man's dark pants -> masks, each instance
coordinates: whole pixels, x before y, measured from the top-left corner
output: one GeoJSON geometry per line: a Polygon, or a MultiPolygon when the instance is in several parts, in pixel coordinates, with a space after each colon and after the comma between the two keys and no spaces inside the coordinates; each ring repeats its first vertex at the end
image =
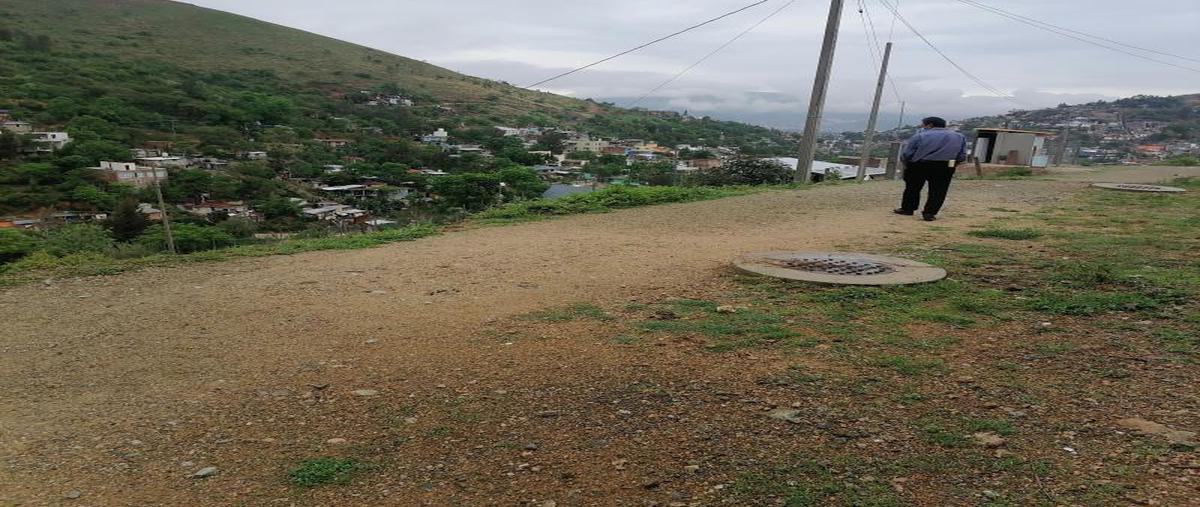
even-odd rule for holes
{"type": "Polygon", "coordinates": [[[930,188],[923,215],[937,215],[941,209],[944,203],[956,169],[949,166],[948,161],[921,161],[907,163],[904,173],[904,179],[906,184],[901,209],[910,212],[915,212],[920,205],[921,191],[928,182],[930,188]]]}

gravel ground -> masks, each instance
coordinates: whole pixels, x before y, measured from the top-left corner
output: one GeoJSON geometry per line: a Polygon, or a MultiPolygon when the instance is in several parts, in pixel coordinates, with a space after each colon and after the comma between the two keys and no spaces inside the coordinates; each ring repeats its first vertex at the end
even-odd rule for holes
{"type": "MultiPolygon", "coordinates": [[[[692,466],[711,466],[695,449],[718,447],[721,459],[753,461],[764,457],[736,438],[755,428],[718,409],[708,416],[692,409],[731,403],[721,389],[739,389],[778,364],[750,354],[719,358],[668,345],[652,356],[592,339],[604,324],[577,324],[572,340],[506,340],[507,332],[538,338],[537,324],[513,327],[510,318],[583,300],[610,307],[632,301],[711,294],[725,289],[727,262],[742,252],[781,249],[868,249],[962,230],[1013,210],[1031,210],[1067,199],[1087,181],[1156,181],[1185,170],[1146,168],[1110,173],[1070,173],[1061,181],[959,181],[941,221],[933,224],[891,214],[901,186],[895,182],[834,186],[574,217],[515,226],[475,228],[369,250],[313,253],[137,272],[110,277],[52,281],[0,291],[0,385],[0,503],[16,505],[483,505],[487,504],[630,505],[682,502],[659,483],[686,482],[692,466]],[[286,485],[285,472],[299,459],[350,452],[368,456],[403,456],[383,479],[332,489],[297,490],[286,485]],[[663,386],[691,403],[657,406],[629,397],[629,385],[663,386]],[[396,436],[396,426],[429,437],[419,442],[396,436]],[[189,476],[210,465],[218,470],[207,479],[189,476]],[[649,418],[650,423],[628,425],[627,417],[649,418]],[[671,446],[680,437],[700,444],[671,446]]],[[[703,505],[721,492],[696,486],[685,501],[703,505]]]]}

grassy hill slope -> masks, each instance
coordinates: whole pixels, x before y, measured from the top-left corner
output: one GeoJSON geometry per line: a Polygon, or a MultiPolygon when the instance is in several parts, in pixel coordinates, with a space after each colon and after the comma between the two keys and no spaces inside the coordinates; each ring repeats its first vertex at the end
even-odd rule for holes
{"type": "Polygon", "coordinates": [[[0,107],[15,110],[13,114],[45,124],[64,125],[79,115],[96,116],[130,129],[168,131],[162,126],[173,120],[186,131],[197,126],[226,126],[244,131],[247,123],[272,123],[323,131],[345,129],[344,123],[313,121],[330,117],[349,118],[356,127],[376,127],[391,135],[412,135],[432,126],[516,124],[527,125],[581,125],[599,135],[637,136],[669,143],[724,139],[726,143],[749,145],[767,139],[779,144],[783,134],[768,129],[730,122],[694,121],[630,111],[577,99],[521,89],[504,83],[462,75],[433,65],[338,40],[245,17],[167,0],[9,0],[0,5],[0,107]],[[417,109],[384,115],[345,107],[344,95],[385,88],[417,99],[417,109]],[[120,114],[94,106],[102,98],[130,107],[120,114]],[[284,98],[288,104],[270,104],[274,98],[284,98]]]}

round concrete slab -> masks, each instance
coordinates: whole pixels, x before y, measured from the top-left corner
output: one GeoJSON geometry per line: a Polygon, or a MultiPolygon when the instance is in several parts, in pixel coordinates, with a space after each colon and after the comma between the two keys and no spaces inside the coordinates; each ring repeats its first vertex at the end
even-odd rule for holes
{"type": "Polygon", "coordinates": [[[1186,189],[1174,187],[1155,185],[1120,183],[1097,183],[1092,186],[1099,188],[1114,190],[1136,192],[1161,193],[1179,193],[1186,192],[1186,189]]]}
{"type": "Polygon", "coordinates": [[[879,255],[841,252],[811,252],[777,251],[746,254],[735,260],[734,266],[743,272],[790,280],[839,285],[902,285],[934,282],[947,277],[945,269],[906,259],[879,255]]]}

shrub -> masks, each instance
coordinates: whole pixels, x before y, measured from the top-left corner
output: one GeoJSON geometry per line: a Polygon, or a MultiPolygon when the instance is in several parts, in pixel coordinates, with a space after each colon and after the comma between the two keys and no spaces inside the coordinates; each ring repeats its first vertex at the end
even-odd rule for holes
{"type": "Polygon", "coordinates": [[[793,182],[793,172],[787,167],[775,161],[770,160],[747,158],[741,158],[730,161],[721,167],[702,171],[695,175],[693,180],[697,185],[710,186],[781,184],[793,182]]]}
{"type": "Polygon", "coordinates": [[[111,249],[114,244],[114,240],[107,229],[101,226],[93,224],[74,224],[52,229],[46,234],[45,249],[48,253],[59,257],[79,253],[102,253],[111,249]]]}
{"type": "MultiPolygon", "coordinates": [[[[187,224],[176,224],[172,228],[174,242],[178,253],[189,253],[226,247],[235,243],[234,237],[220,228],[187,224]]],[[[142,245],[160,250],[167,250],[166,236],[161,225],[150,226],[136,241],[142,245]]]]}
{"type": "Polygon", "coordinates": [[[235,217],[225,220],[216,226],[231,236],[238,239],[244,239],[252,237],[258,231],[258,225],[252,220],[240,217],[235,217]]]}
{"type": "Polygon", "coordinates": [[[0,264],[4,264],[15,261],[32,253],[40,248],[40,240],[35,236],[22,230],[5,228],[7,229],[0,229],[0,264]]]}

